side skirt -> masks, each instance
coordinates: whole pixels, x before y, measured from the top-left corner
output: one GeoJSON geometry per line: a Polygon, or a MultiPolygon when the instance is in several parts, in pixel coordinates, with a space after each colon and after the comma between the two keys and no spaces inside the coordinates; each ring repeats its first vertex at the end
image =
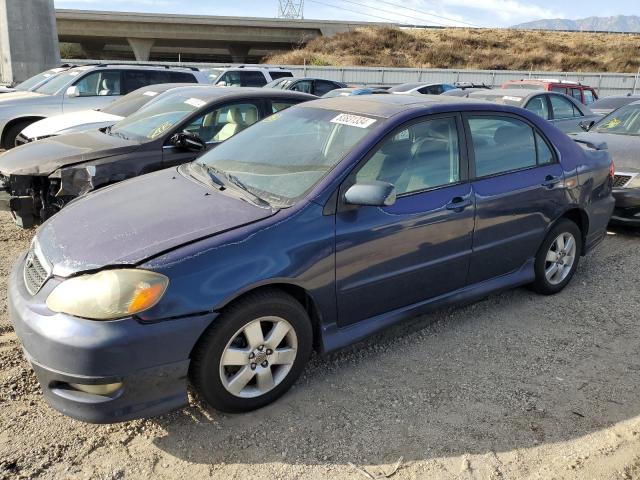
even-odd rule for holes
{"type": "Polygon", "coordinates": [[[534,259],[529,259],[519,270],[477,284],[466,286],[460,289],[431,299],[364,320],[355,324],[340,328],[335,323],[325,326],[322,330],[322,353],[329,353],[364,339],[403,320],[425,314],[444,307],[472,303],[480,300],[495,292],[513,288],[533,282],[535,278],[534,267],[534,259]]]}

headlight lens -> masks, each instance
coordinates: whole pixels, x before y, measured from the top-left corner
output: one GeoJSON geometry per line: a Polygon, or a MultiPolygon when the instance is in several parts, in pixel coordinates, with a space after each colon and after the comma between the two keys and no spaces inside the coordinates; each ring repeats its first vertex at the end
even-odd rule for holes
{"type": "Polygon", "coordinates": [[[111,320],[139,313],[156,305],[165,292],[169,282],[168,278],[161,274],[144,270],[132,269],[116,269],[101,271],[97,273],[79,276],[66,280],[54,289],[47,299],[47,307],[53,311],[96,320],[111,320]]]}

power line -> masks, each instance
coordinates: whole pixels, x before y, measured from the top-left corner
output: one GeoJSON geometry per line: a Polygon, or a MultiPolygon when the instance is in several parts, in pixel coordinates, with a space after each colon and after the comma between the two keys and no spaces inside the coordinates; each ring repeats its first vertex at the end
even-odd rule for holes
{"type": "Polygon", "coordinates": [[[366,13],[359,11],[350,9],[340,6],[332,4],[317,0],[306,0],[306,1],[330,7],[337,9],[354,13],[361,15],[368,16],[374,18],[381,19],[387,22],[392,23],[397,23],[397,21],[389,18],[377,16],[377,15],[366,13]]]}
{"type": "Polygon", "coordinates": [[[450,21],[465,24],[474,27],[479,27],[479,26],[462,20],[458,20],[440,15],[423,11],[417,9],[392,2],[384,0],[375,0],[382,3],[392,6],[412,11],[426,15],[432,16],[450,21]]]}
{"type": "Polygon", "coordinates": [[[351,0],[341,0],[344,2],[368,8],[385,13],[388,13],[393,15],[402,17],[410,19],[415,22],[416,21],[420,22],[421,21],[428,21],[439,26],[446,26],[448,25],[434,21],[422,19],[416,17],[394,12],[392,11],[383,9],[378,7],[374,7],[363,3],[351,0]]]}

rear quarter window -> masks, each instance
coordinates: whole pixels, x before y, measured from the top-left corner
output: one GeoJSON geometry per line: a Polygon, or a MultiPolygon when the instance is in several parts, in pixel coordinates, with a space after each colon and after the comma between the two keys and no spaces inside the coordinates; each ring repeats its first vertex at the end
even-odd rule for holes
{"type": "Polygon", "coordinates": [[[283,71],[269,71],[270,77],[274,80],[281,78],[289,77],[293,77],[293,75],[291,72],[283,71]]]}

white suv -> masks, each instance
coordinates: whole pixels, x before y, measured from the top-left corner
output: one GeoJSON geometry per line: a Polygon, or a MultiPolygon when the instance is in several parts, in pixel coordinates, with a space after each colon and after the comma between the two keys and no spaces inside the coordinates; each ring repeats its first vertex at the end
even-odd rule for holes
{"type": "Polygon", "coordinates": [[[294,77],[292,72],[281,67],[258,67],[238,66],[236,67],[221,67],[201,70],[208,76],[210,81],[215,85],[222,86],[245,87],[262,87],[274,80],[285,77],[294,77]]]}
{"type": "Polygon", "coordinates": [[[103,107],[124,95],[146,85],[169,83],[208,83],[205,75],[196,69],[149,65],[103,64],[74,67],[59,74],[33,91],[7,93],[0,95],[0,145],[6,149],[12,148],[19,133],[32,123],[58,114],[103,107]]]}

